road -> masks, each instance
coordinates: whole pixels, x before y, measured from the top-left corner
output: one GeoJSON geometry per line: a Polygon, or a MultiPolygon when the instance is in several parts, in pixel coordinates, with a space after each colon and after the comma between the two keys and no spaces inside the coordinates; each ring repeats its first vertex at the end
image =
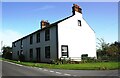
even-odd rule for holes
{"type": "Polygon", "coordinates": [[[21,65],[17,64],[17,65],[13,63],[7,62],[3,62],[2,60],[2,76],[50,76],[48,77],[53,76],[58,76],[56,77],[63,76],[70,76],[68,77],[72,76],[74,77],[81,76],[118,76],[118,70],[66,70],[52,69],[41,68],[31,67],[21,65]]]}

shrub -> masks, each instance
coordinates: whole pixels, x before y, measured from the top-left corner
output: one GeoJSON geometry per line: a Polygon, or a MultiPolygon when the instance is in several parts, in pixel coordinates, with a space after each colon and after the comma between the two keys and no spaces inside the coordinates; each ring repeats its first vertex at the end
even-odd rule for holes
{"type": "Polygon", "coordinates": [[[19,61],[25,61],[25,56],[22,54],[20,54],[19,57],[19,61]]]}
{"type": "Polygon", "coordinates": [[[69,63],[70,64],[71,63],[71,59],[69,58],[61,58],[59,59],[51,60],[51,64],[57,64],[55,65],[64,64],[68,64],[69,63]]]}
{"type": "Polygon", "coordinates": [[[94,58],[96,57],[87,57],[81,60],[83,61],[80,62],[84,63],[88,63],[95,62],[99,62],[101,61],[94,58]]]}

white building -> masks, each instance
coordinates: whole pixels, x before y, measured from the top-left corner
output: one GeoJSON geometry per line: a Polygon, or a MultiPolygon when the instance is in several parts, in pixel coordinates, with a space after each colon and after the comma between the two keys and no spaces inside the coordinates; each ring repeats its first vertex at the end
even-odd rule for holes
{"type": "Polygon", "coordinates": [[[70,16],[66,18],[56,22],[52,24],[50,24],[46,21],[42,20],[41,23],[41,29],[38,30],[12,43],[13,47],[13,59],[17,60],[19,55],[22,54],[25,56],[25,60],[28,61],[33,61],[46,62],[50,62],[50,60],[54,59],[58,59],[62,57],[66,57],[70,58],[74,60],[80,59],[82,55],[88,55],[88,57],[96,57],[96,48],[95,33],[83,18],[82,15],[82,10],[78,5],[74,4],[72,8],[73,14],[70,16]]]}

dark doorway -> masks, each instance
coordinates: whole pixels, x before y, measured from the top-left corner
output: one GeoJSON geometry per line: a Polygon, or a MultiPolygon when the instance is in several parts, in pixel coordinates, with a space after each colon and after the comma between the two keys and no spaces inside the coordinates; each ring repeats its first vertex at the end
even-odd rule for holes
{"type": "Polygon", "coordinates": [[[40,62],[41,60],[41,53],[40,55],[41,51],[40,47],[38,48],[36,48],[36,58],[37,62],[40,62]]]}

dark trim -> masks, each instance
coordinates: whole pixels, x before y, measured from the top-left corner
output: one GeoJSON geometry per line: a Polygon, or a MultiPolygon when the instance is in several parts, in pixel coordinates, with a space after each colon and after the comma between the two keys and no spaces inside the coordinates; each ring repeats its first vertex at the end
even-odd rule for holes
{"type": "Polygon", "coordinates": [[[59,46],[58,37],[58,24],[56,27],[56,50],[57,54],[56,52],[57,56],[57,59],[59,59],[58,55],[59,53],[58,54],[59,50],[59,46]]]}

